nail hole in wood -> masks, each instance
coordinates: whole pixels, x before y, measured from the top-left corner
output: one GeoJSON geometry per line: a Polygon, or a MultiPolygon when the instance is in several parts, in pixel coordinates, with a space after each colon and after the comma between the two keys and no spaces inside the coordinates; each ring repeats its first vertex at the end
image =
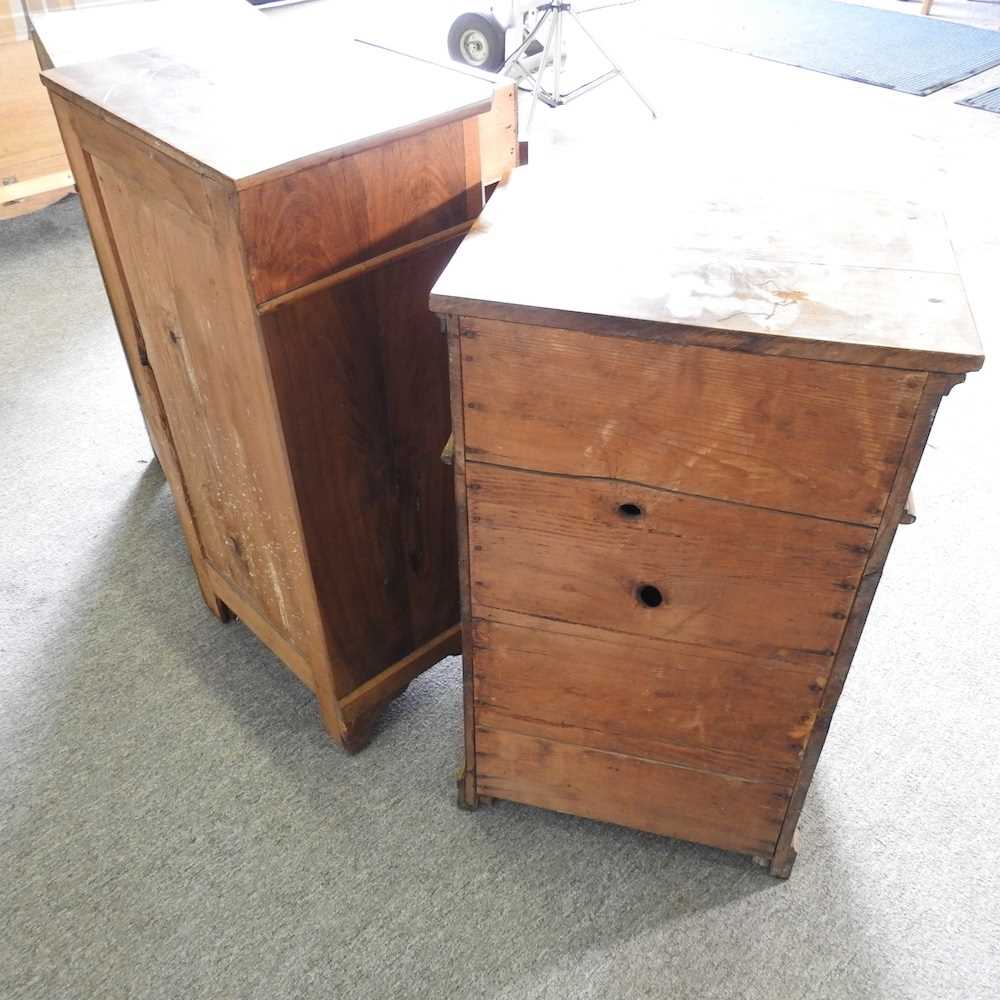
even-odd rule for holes
{"type": "Polygon", "coordinates": [[[659,588],[651,584],[641,584],[637,590],[637,596],[640,602],[647,607],[654,608],[660,606],[663,602],[663,595],[659,588]]]}
{"type": "Polygon", "coordinates": [[[632,518],[636,518],[642,515],[643,511],[639,505],[632,503],[623,503],[618,506],[618,511],[621,516],[628,519],[632,518]]]}

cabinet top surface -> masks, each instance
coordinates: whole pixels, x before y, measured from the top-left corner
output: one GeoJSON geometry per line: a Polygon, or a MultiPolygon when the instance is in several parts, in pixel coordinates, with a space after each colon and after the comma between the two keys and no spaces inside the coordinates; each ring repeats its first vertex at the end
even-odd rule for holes
{"type": "Polygon", "coordinates": [[[78,30],[73,45],[64,44],[68,26],[59,26],[58,20],[91,11],[57,12],[35,26],[41,43],[56,65],[42,75],[49,88],[103,116],[121,120],[184,161],[244,185],[279,173],[300,162],[346,155],[434,125],[477,115],[490,109],[494,87],[490,81],[347,39],[314,38],[273,21],[241,0],[228,0],[219,7],[199,3],[199,14],[180,19],[185,31],[158,32],[168,10],[183,11],[184,4],[166,4],[161,0],[113,21],[115,7],[94,19],[77,21],[79,29],[94,32],[93,46],[84,45],[78,30]],[[86,54],[96,57],[67,66],[56,61],[86,54]],[[117,36],[108,41],[109,21],[116,26],[117,36]]]}
{"type": "Polygon", "coordinates": [[[546,326],[649,337],[761,353],[959,373],[979,369],[984,357],[941,211],[926,205],[869,192],[753,185],[741,180],[738,169],[716,170],[706,164],[640,163],[634,160],[597,171],[584,166],[555,174],[534,166],[520,169],[499,189],[433,289],[430,305],[436,312],[546,326]]]}

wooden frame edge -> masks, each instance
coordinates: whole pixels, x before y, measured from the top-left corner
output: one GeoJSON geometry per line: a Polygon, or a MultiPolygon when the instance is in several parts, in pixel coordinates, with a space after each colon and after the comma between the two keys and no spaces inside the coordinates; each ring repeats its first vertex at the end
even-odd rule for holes
{"type": "Polygon", "coordinates": [[[964,380],[964,375],[948,375],[929,373],[926,379],[880,525],[877,530],[831,671],[817,716],[804,751],[799,772],[769,865],[770,874],[780,878],[789,878],[797,855],[797,828],[802,809],[832,722],[833,715],[849,674],[895,532],[902,519],[920,459],[926,446],[940,402],[953,386],[964,380]]]}

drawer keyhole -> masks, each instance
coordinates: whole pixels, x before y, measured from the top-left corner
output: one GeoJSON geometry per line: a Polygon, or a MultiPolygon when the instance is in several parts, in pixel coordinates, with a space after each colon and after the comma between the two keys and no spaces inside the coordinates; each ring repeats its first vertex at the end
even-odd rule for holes
{"type": "Polygon", "coordinates": [[[623,518],[632,519],[640,517],[643,513],[642,507],[634,503],[623,503],[618,506],[618,512],[623,518]]]}
{"type": "Polygon", "coordinates": [[[644,606],[651,608],[655,608],[661,605],[664,599],[662,592],[659,588],[651,584],[641,584],[636,591],[638,599],[644,606]]]}

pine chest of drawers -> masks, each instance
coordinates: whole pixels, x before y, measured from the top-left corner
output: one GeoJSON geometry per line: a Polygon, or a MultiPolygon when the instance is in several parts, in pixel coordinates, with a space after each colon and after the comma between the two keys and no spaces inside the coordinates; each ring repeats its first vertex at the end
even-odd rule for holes
{"type": "Polygon", "coordinates": [[[792,870],[796,822],[939,402],[983,358],[942,220],[934,211],[871,197],[804,192],[774,203],[749,190],[663,192],[639,183],[602,203],[600,178],[554,181],[527,167],[501,188],[436,285],[430,302],[449,327],[464,621],[466,761],[458,792],[469,807],[483,797],[514,800],[755,855],[781,877],[792,870]],[[541,264],[523,258],[524,238],[536,219],[552,236],[541,264]]]}

